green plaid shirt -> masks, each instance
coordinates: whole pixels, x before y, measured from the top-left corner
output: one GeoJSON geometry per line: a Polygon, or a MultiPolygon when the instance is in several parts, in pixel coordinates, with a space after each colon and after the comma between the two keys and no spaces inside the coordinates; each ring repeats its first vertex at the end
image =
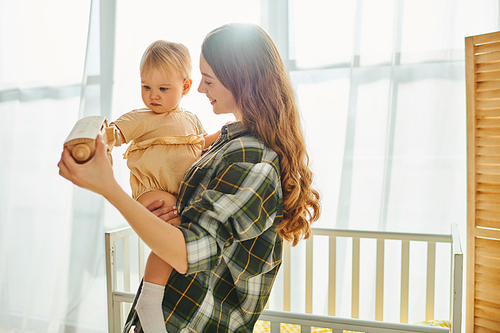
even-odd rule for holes
{"type": "MultiPolygon", "coordinates": [[[[278,155],[257,138],[245,132],[240,123],[233,123],[223,127],[219,138],[205,154],[189,168],[179,189],[178,210],[182,222],[180,228],[186,239],[189,266],[187,274],[172,273],[165,289],[163,309],[167,332],[251,332],[268,299],[270,291],[280,266],[282,255],[282,241],[274,229],[282,217],[282,195],[278,155]]],[[[135,333],[143,332],[135,310],[135,301],[123,332],[129,332],[131,326],[136,325],[135,333]]]]}

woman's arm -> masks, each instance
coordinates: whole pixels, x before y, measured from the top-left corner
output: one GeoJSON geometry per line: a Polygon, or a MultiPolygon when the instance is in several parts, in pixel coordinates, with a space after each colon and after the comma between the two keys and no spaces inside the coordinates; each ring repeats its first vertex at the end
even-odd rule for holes
{"type": "Polygon", "coordinates": [[[112,205],[116,207],[143,241],[162,259],[173,267],[179,273],[184,274],[187,270],[187,255],[186,244],[182,232],[177,228],[168,223],[166,223],[152,214],[143,206],[132,198],[117,185],[115,189],[115,193],[111,195],[105,195],[105,197],[112,205]]]}
{"type": "Polygon", "coordinates": [[[113,205],[117,208],[142,240],[161,258],[182,274],[187,271],[187,253],[185,240],[182,232],[168,223],[164,223],[161,219],[154,215],[139,203],[130,197],[119,185],[114,178],[111,166],[107,158],[104,143],[99,135],[96,140],[96,154],[89,162],[80,165],[73,161],[68,150],[64,149],[59,166],[61,176],[69,180],[76,185],[102,195],[113,205]]]}

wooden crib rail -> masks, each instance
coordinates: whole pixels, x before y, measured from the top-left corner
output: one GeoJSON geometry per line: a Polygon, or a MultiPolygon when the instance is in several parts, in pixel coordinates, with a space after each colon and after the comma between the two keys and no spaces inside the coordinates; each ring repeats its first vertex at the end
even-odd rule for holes
{"type": "MultiPolygon", "coordinates": [[[[436,243],[451,243],[452,258],[451,309],[452,333],[461,333],[462,278],[463,256],[457,226],[453,224],[451,234],[445,235],[401,233],[393,232],[322,229],[312,229],[313,236],[305,242],[306,260],[306,311],[304,315],[279,311],[264,310],[260,320],[272,321],[272,332],[276,332],[276,322],[307,325],[311,321],[311,326],[331,328],[341,331],[341,326],[346,330],[371,333],[386,332],[445,332],[445,329],[406,324],[408,319],[410,241],[427,242],[427,267],[426,320],[434,319],[434,292],[436,243]],[[376,315],[376,321],[368,321],[333,317],[335,313],[336,242],[338,237],[352,237],[352,318],[357,318],[359,313],[360,245],[362,239],[376,239],[376,315]],[[400,324],[383,322],[384,288],[384,253],[386,240],[401,240],[401,305],[400,324]],[[312,316],[313,292],[313,246],[315,236],[325,236],[329,238],[328,289],[328,316],[312,316]]],[[[109,332],[121,332],[124,322],[124,317],[134,299],[138,284],[131,285],[131,259],[130,250],[132,237],[137,239],[138,263],[139,280],[143,275],[146,257],[145,245],[130,227],[107,232],[105,236],[106,254],[106,266],[108,301],[108,320],[109,332]],[[118,274],[124,274],[120,281],[124,288],[118,288],[118,274]],[[117,257],[117,251],[121,251],[121,255],[117,257]]],[[[282,265],[284,296],[283,302],[285,311],[291,311],[291,247],[285,244],[282,265]]],[[[304,326],[301,332],[310,332],[310,328],[304,326]]]]}
{"type": "Polygon", "coordinates": [[[311,333],[312,327],[328,328],[332,329],[332,333],[342,333],[346,331],[369,333],[449,333],[448,328],[430,327],[419,325],[371,321],[356,319],[344,318],[298,313],[280,311],[264,310],[259,319],[270,322],[270,333],[280,333],[280,324],[287,324],[300,325],[300,333],[311,333]]]}
{"type": "MultiPolygon", "coordinates": [[[[450,243],[452,250],[452,270],[453,278],[450,305],[450,315],[453,325],[453,332],[460,332],[461,320],[463,256],[458,231],[457,225],[453,223],[451,234],[426,234],[391,232],[326,229],[312,228],[313,236],[306,241],[305,254],[306,259],[305,294],[305,313],[312,313],[313,301],[313,247],[315,236],[327,236],[329,240],[328,285],[328,316],[336,316],[335,302],[336,296],[336,247],[338,237],[352,238],[352,279],[351,302],[351,318],[359,318],[360,284],[360,239],[376,239],[376,273],[375,318],[378,322],[383,320],[384,288],[384,249],[386,240],[401,240],[401,287],[400,310],[400,323],[408,323],[409,285],[409,274],[410,242],[415,241],[427,243],[426,313],[425,321],[434,319],[436,264],[436,243],[450,243]]],[[[285,244],[283,254],[283,274],[284,298],[283,309],[289,312],[291,308],[291,244],[285,244]]]]}
{"type": "Polygon", "coordinates": [[[145,262],[145,245],[137,236],[131,227],[126,227],[121,229],[105,232],[106,263],[107,299],[108,303],[108,333],[120,332],[124,324],[124,317],[135,297],[136,288],[131,293],[131,267],[130,244],[131,237],[137,238],[138,244],[138,267],[139,277],[144,276],[145,262]],[[122,266],[123,268],[123,291],[117,290],[118,282],[118,276],[117,245],[118,240],[122,242],[123,260],[122,266]]]}

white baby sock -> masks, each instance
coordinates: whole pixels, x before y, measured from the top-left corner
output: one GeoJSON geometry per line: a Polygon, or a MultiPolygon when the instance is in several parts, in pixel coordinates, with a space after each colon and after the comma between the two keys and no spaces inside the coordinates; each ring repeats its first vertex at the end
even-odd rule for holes
{"type": "Polygon", "coordinates": [[[136,308],[142,327],[145,333],[167,333],[162,308],[162,304],[164,293],[164,286],[147,282],[143,282],[142,290],[137,303],[136,308]]]}

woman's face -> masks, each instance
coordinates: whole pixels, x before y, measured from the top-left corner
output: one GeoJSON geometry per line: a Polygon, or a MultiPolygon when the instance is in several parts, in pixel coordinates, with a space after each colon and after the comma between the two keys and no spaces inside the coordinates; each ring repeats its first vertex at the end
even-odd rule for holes
{"type": "Polygon", "coordinates": [[[202,77],[198,90],[200,93],[204,93],[209,99],[213,107],[214,114],[223,114],[232,113],[235,117],[237,121],[241,121],[241,112],[238,107],[235,99],[231,92],[226,88],[222,84],[217,78],[212,69],[208,64],[202,54],[200,57],[200,69],[202,77]]]}

